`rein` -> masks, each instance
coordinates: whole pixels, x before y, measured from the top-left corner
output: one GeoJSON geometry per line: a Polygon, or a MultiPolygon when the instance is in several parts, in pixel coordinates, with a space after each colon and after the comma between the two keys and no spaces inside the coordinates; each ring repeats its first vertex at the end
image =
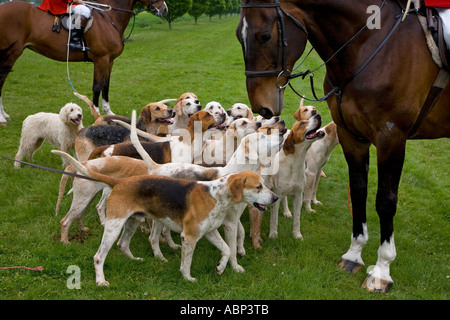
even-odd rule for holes
{"type": "MultiPolygon", "coordinates": [[[[354,78],[358,76],[384,46],[395,32],[408,13],[417,12],[417,9],[409,9],[411,10],[402,9],[402,13],[396,16],[397,21],[381,43],[377,47],[365,62],[345,81],[339,85],[333,85],[327,78],[327,80],[333,88],[321,98],[317,97],[314,87],[314,72],[328,64],[332,59],[353,42],[368,28],[369,20],[364,26],[336,51],[322,64],[318,67],[312,70],[308,70],[294,74],[287,70],[286,61],[287,42],[284,33],[284,23],[283,14],[290,19],[308,36],[308,31],[304,25],[282,9],[278,0],[274,0],[274,3],[266,4],[242,4],[242,8],[275,8],[277,11],[279,31],[280,37],[283,41],[279,41],[283,51],[281,64],[283,70],[246,71],[245,76],[250,77],[277,76],[276,84],[279,90],[280,97],[283,89],[288,85],[296,95],[309,101],[316,101],[321,102],[326,100],[334,94],[337,99],[337,108],[341,119],[345,128],[355,136],[359,140],[365,140],[349,129],[343,118],[342,109],[342,93],[344,89],[354,78]],[[299,77],[305,78],[306,76],[310,76],[310,81],[311,89],[314,99],[309,99],[298,93],[291,85],[290,80],[299,77]],[[282,87],[278,83],[278,79],[282,76],[287,77],[287,82],[282,87]]],[[[371,22],[380,14],[388,0],[383,0],[379,7],[379,11],[373,16],[371,22]]],[[[298,66],[292,70],[298,69],[306,60],[314,48],[312,48],[298,66]]]]}
{"type": "MultiPolygon", "coordinates": [[[[315,92],[314,85],[314,72],[323,67],[337,55],[359,37],[368,27],[369,21],[354,35],[328,58],[322,65],[312,70],[308,70],[294,74],[287,70],[286,61],[287,42],[285,36],[284,23],[283,14],[287,17],[308,36],[308,32],[305,26],[299,21],[282,9],[279,0],[274,0],[274,3],[258,3],[252,4],[246,3],[241,5],[242,8],[274,8],[277,10],[279,33],[281,36],[279,40],[279,46],[282,47],[282,70],[247,71],[245,71],[245,76],[250,77],[277,76],[277,86],[280,91],[289,85],[295,94],[309,101],[317,101],[321,102],[326,100],[332,95],[342,91],[345,86],[350,82],[362,71],[381,49],[389,39],[397,28],[402,20],[398,21],[386,37],[367,60],[357,70],[351,77],[342,84],[338,86],[333,86],[332,90],[322,97],[318,98],[315,92]],[[303,79],[309,75],[313,95],[316,100],[306,98],[295,90],[290,83],[290,80],[300,77],[303,79]],[[278,79],[282,76],[287,77],[287,83],[282,86],[278,84],[278,79]]],[[[370,22],[374,21],[388,1],[384,0],[379,7],[379,11],[373,16],[370,22]]],[[[299,68],[306,60],[312,51],[313,47],[298,66],[293,69],[293,71],[299,68]]],[[[416,9],[412,9],[407,13],[417,11],[416,9]]],[[[396,16],[397,19],[401,16],[396,16]]]]}
{"type": "Polygon", "coordinates": [[[97,11],[102,17],[106,18],[115,29],[120,33],[119,29],[105,12],[110,11],[117,11],[122,12],[131,13],[133,18],[133,23],[130,31],[127,37],[122,37],[124,43],[129,39],[134,29],[135,23],[136,15],[142,12],[148,11],[157,10],[154,4],[161,0],[152,0],[147,8],[138,10],[132,10],[115,7],[109,5],[98,3],[86,1],[82,1],[82,3],[91,8],[97,11]]]}

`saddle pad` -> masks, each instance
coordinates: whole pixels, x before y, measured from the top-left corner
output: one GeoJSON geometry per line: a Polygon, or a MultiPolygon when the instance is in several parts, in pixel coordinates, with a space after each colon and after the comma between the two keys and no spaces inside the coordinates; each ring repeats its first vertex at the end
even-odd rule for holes
{"type": "MultiPolygon", "coordinates": [[[[72,15],[72,21],[69,21],[69,14],[66,14],[62,16],[60,22],[63,27],[67,30],[69,30],[69,25],[73,26],[72,27],[72,29],[74,29],[75,21],[75,16],[72,15]]],[[[91,17],[88,22],[85,29],[85,33],[89,30],[92,25],[93,21],[93,17],[91,17]]]]}

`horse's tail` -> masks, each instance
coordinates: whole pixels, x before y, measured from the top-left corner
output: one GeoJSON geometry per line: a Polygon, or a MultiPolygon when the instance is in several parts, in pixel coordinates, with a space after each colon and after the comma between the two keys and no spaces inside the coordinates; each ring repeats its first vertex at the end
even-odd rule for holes
{"type": "MultiPolygon", "coordinates": [[[[59,191],[57,200],[56,207],[55,211],[56,215],[60,212],[59,211],[63,196],[69,175],[63,174],[60,181],[59,191]]],[[[76,172],[75,168],[71,165],[70,165],[65,168],[65,171],[72,173],[74,173],[76,172]]]]}
{"type": "Polygon", "coordinates": [[[52,150],[51,152],[55,154],[59,155],[64,158],[73,165],[73,167],[77,170],[83,175],[96,180],[104,183],[112,187],[113,187],[124,179],[120,179],[116,178],[93,171],[84,166],[83,164],[74,158],[70,155],[62,151],[58,150],[52,150]]]}
{"type": "Polygon", "coordinates": [[[91,112],[93,115],[95,119],[97,119],[101,116],[93,106],[93,102],[85,96],[80,94],[76,92],[74,92],[75,97],[76,96],[87,103],[89,105],[91,112]]]}
{"type": "Polygon", "coordinates": [[[153,160],[143,147],[139,139],[137,134],[136,123],[136,111],[132,109],[131,129],[130,138],[133,145],[138,152],[139,154],[146,164],[149,171],[150,172],[154,169],[160,166],[160,165],[153,160]]]}

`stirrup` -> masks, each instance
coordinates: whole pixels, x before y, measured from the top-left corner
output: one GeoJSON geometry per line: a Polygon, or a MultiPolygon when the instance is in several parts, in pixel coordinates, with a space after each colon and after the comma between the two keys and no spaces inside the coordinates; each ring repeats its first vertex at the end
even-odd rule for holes
{"type": "Polygon", "coordinates": [[[86,47],[83,41],[78,41],[80,42],[70,42],[69,45],[69,49],[72,51],[80,51],[83,52],[92,50],[88,47],[86,47]]]}

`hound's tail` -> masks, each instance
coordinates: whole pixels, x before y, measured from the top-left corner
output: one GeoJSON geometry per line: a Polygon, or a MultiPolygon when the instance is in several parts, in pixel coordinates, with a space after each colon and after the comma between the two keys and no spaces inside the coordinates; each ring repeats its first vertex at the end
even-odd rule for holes
{"type": "Polygon", "coordinates": [[[74,92],[75,97],[76,96],[87,103],[89,105],[91,112],[96,120],[98,118],[100,117],[102,117],[101,116],[93,106],[93,102],[85,96],[80,94],[76,92],[74,92]]]}
{"type": "Polygon", "coordinates": [[[91,170],[86,167],[81,163],[70,155],[66,153],[59,150],[52,150],[51,152],[55,154],[59,155],[64,158],[69,162],[71,163],[71,165],[83,175],[93,179],[97,180],[106,184],[112,187],[113,187],[124,179],[120,179],[108,176],[91,170]]]}
{"type": "Polygon", "coordinates": [[[136,111],[132,110],[131,126],[130,139],[133,145],[140,155],[146,164],[149,171],[150,174],[154,168],[155,169],[160,166],[159,164],[155,162],[145,150],[140,142],[138,138],[136,124],[136,111]]]}
{"type": "MultiPolygon", "coordinates": [[[[139,129],[136,129],[136,133],[140,136],[152,142],[163,142],[170,141],[171,138],[169,137],[162,137],[143,131],[139,129]]],[[[130,130],[131,132],[131,125],[123,121],[117,119],[113,119],[112,121],[130,130]]]]}
{"type": "Polygon", "coordinates": [[[165,99],[157,102],[159,103],[166,104],[166,103],[171,102],[177,101],[177,99],[165,99]]]}

